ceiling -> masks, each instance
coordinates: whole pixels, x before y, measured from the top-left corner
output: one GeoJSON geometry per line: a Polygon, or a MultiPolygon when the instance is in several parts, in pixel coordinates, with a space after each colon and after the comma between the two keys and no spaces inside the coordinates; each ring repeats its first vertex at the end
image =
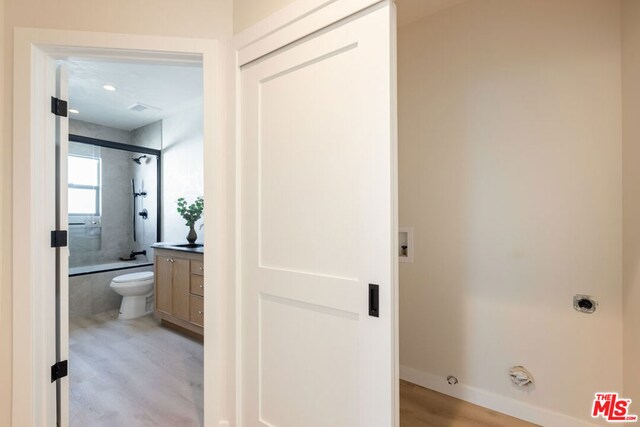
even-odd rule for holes
{"type": "Polygon", "coordinates": [[[442,10],[470,0],[396,0],[397,8],[397,22],[399,28],[442,10]]]}
{"type": "Polygon", "coordinates": [[[79,114],[69,113],[70,118],[130,131],[164,118],[181,109],[199,102],[203,93],[202,68],[198,65],[169,64],[165,65],[117,61],[113,62],[73,59],[65,61],[69,71],[69,108],[78,110],[79,114]],[[130,109],[135,103],[147,108],[142,111],[135,111],[130,109]],[[108,91],[103,88],[104,84],[116,87],[116,91],[108,91]]]}

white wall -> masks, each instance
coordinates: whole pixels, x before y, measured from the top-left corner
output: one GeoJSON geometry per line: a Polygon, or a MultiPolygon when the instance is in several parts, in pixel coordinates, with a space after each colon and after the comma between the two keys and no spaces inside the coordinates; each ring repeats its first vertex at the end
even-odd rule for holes
{"type": "Polygon", "coordinates": [[[43,0],[1,0],[0,5],[0,40],[2,44],[1,75],[4,92],[1,119],[2,142],[0,148],[2,191],[0,249],[2,264],[0,291],[0,359],[2,363],[0,371],[0,425],[10,425],[12,402],[11,397],[12,335],[12,259],[11,255],[12,221],[12,177],[11,166],[12,160],[13,56],[13,29],[17,26],[124,33],[206,38],[224,40],[231,38],[233,23],[233,0],[227,0],[155,0],[152,4],[146,1],[113,0],[106,2],[89,2],[82,0],[69,0],[62,2],[54,2],[43,0]]]}
{"type": "Polygon", "coordinates": [[[634,400],[637,413],[640,400],[640,248],[640,76],[640,3],[636,0],[623,0],[622,26],[623,70],[622,76],[623,112],[623,177],[624,199],[624,339],[624,394],[634,400]]]}
{"type": "Polygon", "coordinates": [[[620,1],[609,0],[471,0],[399,29],[399,150],[400,226],[415,226],[415,263],[400,265],[400,355],[405,378],[549,425],[571,425],[544,410],[588,421],[594,392],[622,389],[622,297],[621,90],[620,1]],[[511,385],[507,373],[510,366],[522,364],[534,374],[537,384],[534,391],[522,392],[511,385]],[[593,294],[601,303],[595,315],[580,314],[571,307],[574,294],[593,294]],[[444,381],[449,373],[458,377],[461,383],[453,388],[444,381]]]}
{"type": "MultiPolygon", "coordinates": [[[[177,199],[182,196],[191,204],[197,197],[204,195],[203,162],[203,126],[202,103],[198,103],[162,121],[162,210],[162,240],[166,242],[186,242],[186,236],[189,230],[184,221],[177,212],[177,199]]],[[[200,227],[204,222],[200,219],[195,226],[199,244],[203,242],[205,229],[200,227]]]]}

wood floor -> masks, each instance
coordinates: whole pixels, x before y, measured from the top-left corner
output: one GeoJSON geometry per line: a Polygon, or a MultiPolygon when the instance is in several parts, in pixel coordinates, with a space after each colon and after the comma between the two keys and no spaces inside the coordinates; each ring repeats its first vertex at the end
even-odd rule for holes
{"type": "MultiPolygon", "coordinates": [[[[203,349],[202,343],[160,326],[158,321],[149,316],[129,321],[117,321],[117,310],[73,320],[70,325],[70,427],[194,427],[203,425],[203,349]]],[[[400,387],[401,427],[532,427],[532,424],[402,381],[400,387]]]]}
{"type": "Polygon", "coordinates": [[[144,427],[148,426],[187,427],[203,425],[203,347],[202,343],[160,326],[158,321],[149,316],[134,320],[118,321],[116,310],[88,317],[72,320],[70,326],[70,427],[144,427]]]}
{"type": "Polygon", "coordinates": [[[536,425],[457,399],[401,380],[400,387],[400,427],[522,427],[531,427],[536,425]]]}

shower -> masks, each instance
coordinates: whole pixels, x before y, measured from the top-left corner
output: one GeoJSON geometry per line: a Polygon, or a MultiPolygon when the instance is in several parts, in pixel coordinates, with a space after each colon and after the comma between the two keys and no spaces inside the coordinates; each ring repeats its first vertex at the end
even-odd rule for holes
{"type": "Polygon", "coordinates": [[[143,164],[142,163],[142,159],[147,157],[146,155],[142,155],[142,156],[135,158],[130,159],[139,165],[143,164]]]}
{"type": "Polygon", "coordinates": [[[71,224],[69,228],[70,267],[91,267],[97,269],[101,266],[123,261],[135,261],[136,255],[148,255],[140,261],[151,259],[150,245],[158,241],[160,234],[160,210],[161,150],[97,139],[86,139],[71,133],[69,149],[70,166],[69,181],[69,216],[71,224]]]}

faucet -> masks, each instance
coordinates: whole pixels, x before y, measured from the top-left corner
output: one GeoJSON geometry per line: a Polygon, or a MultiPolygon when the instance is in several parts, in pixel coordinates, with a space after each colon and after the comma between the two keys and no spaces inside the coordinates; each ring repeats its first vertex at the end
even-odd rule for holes
{"type": "Polygon", "coordinates": [[[141,255],[145,255],[146,257],[146,250],[141,250],[143,251],[131,251],[130,256],[130,258],[135,259],[136,256],[141,255]]]}
{"type": "Polygon", "coordinates": [[[128,261],[135,260],[137,255],[145,255],[146,257],[146,250],[141,250],[143,251],[131,251],[131,252],[128,258],[122,257],[119,259],[123,261],[128,261]]]}

